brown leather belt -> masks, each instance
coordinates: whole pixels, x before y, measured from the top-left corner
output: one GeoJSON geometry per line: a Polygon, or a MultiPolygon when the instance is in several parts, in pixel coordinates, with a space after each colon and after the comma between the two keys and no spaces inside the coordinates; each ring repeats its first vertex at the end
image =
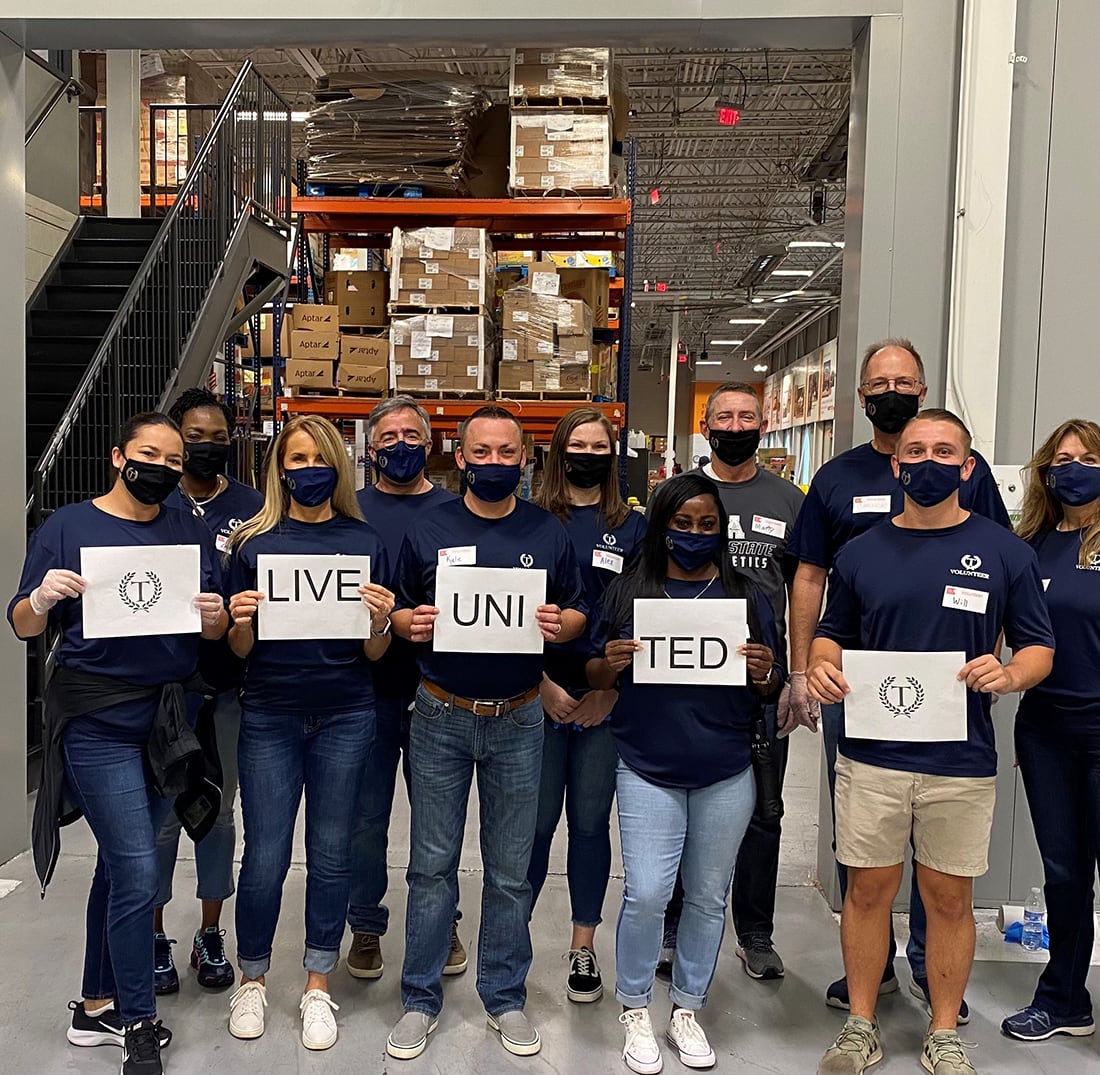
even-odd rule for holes
{"type": "Polygon", "coordinates": [[[470,711],[479,716],[502,716],[513,709],[533,701],[540,694],[538,685],[523,693],[503,700],[475,700],[458,696],[423,678],[421,685],[426,692],[438,700],[470,711]]]}

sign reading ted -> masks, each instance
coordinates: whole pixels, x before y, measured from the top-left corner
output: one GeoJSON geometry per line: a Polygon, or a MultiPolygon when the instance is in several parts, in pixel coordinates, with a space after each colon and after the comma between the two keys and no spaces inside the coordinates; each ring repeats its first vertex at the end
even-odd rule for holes
{"type": "Polygon", "coordinates": [[[696,602],[691,600],[635,599],[634,604],[634,638],[643,645],[632,661],[634,683],[742,686],[746,684],[746,660],[737,650],[748,638],[746,601],[738,599],[718,599],[696,602]]]}
{"type": "Polygon", "coordinates": [[[371,631],[371,615],[359,592],[359,587],[370,583],[370,556],[259,554],[257,558],[257,588],[265,595],[258,612],[258,638],[263,640],[340,639],[367,639],[371,631]]]}

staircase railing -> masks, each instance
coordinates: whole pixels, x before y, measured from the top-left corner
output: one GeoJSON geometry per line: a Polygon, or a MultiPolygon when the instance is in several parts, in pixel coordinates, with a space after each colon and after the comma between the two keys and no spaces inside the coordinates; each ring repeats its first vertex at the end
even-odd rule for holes
{"type": "Polygon", "coordinates": [[[178,370],[182,349],[195,325],[207,293],[222,264],[234,229],[243,217],[251,214],[290,237],[291,173],[291,108],[248,62],[238,76],[191,165],[189,173],[35,469],[27,508],[33,522],[57,507],[103,488],[106,477],[106,461],[114,434],[126,415],[156,408],[178,370]]]}

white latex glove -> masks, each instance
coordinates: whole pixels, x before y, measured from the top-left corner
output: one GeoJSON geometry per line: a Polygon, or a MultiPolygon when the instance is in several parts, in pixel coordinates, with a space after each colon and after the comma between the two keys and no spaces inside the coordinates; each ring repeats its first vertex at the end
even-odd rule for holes
{"type": "Polygon", "coordinates": [[[217,626],[224,608],[224,603],[221,595],[214,593],[199,593],[195,598],[193,603],[195,608],[200,612],[201,622],[204,628],[217,626]]]}
{"type": "Polygon", "coordinates": [[[62,599],[79,597],[86,588],[86,581],[74,572],[64,569],[49,569],[41,583],[28,597],[33,612],[37,615],[43,615],[56,605],[62,599]]]}
{"type": "Polygon", "coordinates": [[[809,694],[805,672],[792,672],[780,695],[777,710],[777,734],[780,739],[789,735],[799,726],[805,726],[816,734],[820,717],[820,705],[809,694]]]}

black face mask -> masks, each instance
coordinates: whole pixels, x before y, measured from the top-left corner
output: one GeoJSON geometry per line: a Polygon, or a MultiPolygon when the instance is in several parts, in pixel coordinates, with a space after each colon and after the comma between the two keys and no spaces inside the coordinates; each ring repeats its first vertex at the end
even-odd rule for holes
{"type": "Polygon", "coordinates": [[[603,484],[613,468],[615,457],[613,453],[568,452],[564,452],[564,470],[567,481],[576,487],[583,489],[593,488],[603,484]]]}
{"type": "Polygon", "coordinates": [[[201,481],[209,481],[225,471],[231,445],[214,442],[184,443],[184,470],[190,475],[201,481]]]}
{"type": "Polygon", "coordinates": [[[760,428],[738,431],[720,430],[710,430],[709,443],[716,456],[723,464],[733,467],[741,465],[754,456],[759,446],[761,435],[760,428]]]}
{"type": "Polygon", "coordinates": [[[865,396],[865,412],[867,417],[878,430],[889,435],[898,434],[907,422],[917,415],[920,404],[920,396],[902,394],[892,390],[883,393],[865,396]]]}
{"type": "Polygon", "coordinates": [[[122,479],[128,491],[138,502],[148,506],[160,504],[176,489],[182,476],[182,472],[162,464],[154,464],[141,461],[133,461],[126,459],[120,471],[122,479]]]}

